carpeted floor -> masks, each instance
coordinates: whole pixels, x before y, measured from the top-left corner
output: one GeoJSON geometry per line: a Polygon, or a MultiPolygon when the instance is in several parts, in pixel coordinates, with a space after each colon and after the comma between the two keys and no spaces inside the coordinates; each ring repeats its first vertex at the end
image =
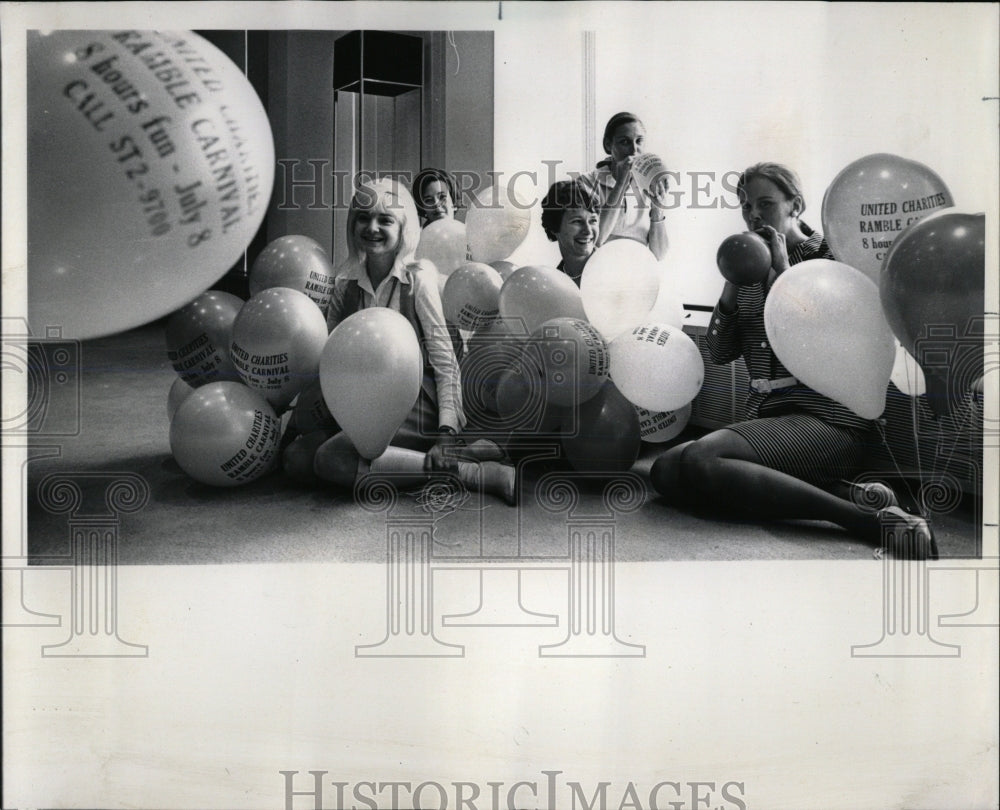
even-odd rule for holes
{"type": "MultiPolygon", "coordinates": [[[[356,505],[349,493],[301,486],[277,472],[243,487],[219,490],[188,479],[170,456],[166,399],[175,374],[167,359],[160,322],[131,332],[81,344],[79,435],[34,439],[34,459],[27,464],[28,549],[32,564],[64,563],[69,549],[71,515],[40,506],[37,486],[48,474],[63,473],[76,480],[85,499],[71,518],[102,511],[105,486],[114,474],[126,473],[141,477],[149,488],[148,504],[120,517],[118,555],[121,564],[190,564],[277,561],[378,561],[385,558],[386,519],[432,520],[425,500],[405,493],[390,513],[356,505]]],[[[433,515],[435,556],[509,558],[566,556],[568,530],[593,525],[614,526],[617,560],[872,559],[873,547],[828,524],[812,522],[752,524],[722,520],[718,515],[692,513],[667,506],[642,482],[662,445],[646,445],[628,480],[643,487],[628,498],[609,498],[615,510],[607,511],[605,482],[578,481],[580,496],[576,504],[560,500],[560,491],[550,489],[540,504],[539,492],[552,484],[556,472],[565,477],[566,468],[549,461],[530,462],[524,469],[521,506],[514,508],[478,493],[433,515]]],[[[976,504],[968,497],[951,513],[934,517],[935,531],[943,558],[977,556],[979,532],[976,504]]],[[[77,410],[70,391],[52,392],[51,419],[62,419],[71,429],[77,410]]]]}

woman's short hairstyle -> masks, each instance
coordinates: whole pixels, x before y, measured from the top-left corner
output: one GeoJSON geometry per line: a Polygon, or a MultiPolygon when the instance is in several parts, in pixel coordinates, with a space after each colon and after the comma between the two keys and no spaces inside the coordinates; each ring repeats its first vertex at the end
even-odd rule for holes
{"type": "Polygon", "coordinates": [[[755,178],[762,178],[773,182],[789,200],[797,196],[801,201],[800,215],[806,209],[805,200],[800,179],[794,171],[781,164],[770,162],[761,162],[748,167],[739,177],[736,188],[737,195],[741,196],[745,186],[755,178]]]}
{"type": "Polygon", "coordinates": [[[420,227],[416,207],[410,192],[397,180],[387,177],[375,180],[368,178],[359,182],[349,207],[347,219],[347,240],[349,260],[361,263],[364,251],[356,242],[354,231],[359,215],[364,211],[376,215],[386,213],[393,215],[400,222],[400,242],[396,257],[396,264],[411,264],[414,260],[414,256],[420,237],[420,227]]]}
{"type": "Polygon", "coordinates": [[[556,241],[556,233],[560,230],[564,213],[569,209],[583,209],[595,214],[599,214],[598,202],[582,184],[575,180],[562,180],[552,184],[542,202],[542,226],[549,240],[556,241]]]}
{"type": "Polygon", "coordinates": [[[424,209],[421,201],[424,187],[429,183],[436,180],[445,185],[449,192],[454,207],[460,207],[458,196],[457,185],[453,176],[448,172],[434,168],[427,168],[420,171],[415,177],[411,185],[413,197],[419,212],[423,213],[424,209]]]}
{"type": "Polygon", "coordinates": [[[606,153],[610,155],[612,151],[611,145],[616,131],[620,126],[635,122],[645,129],[643,122],[635,114],[628,112],[620,112],[612,116],[607,123],[605,128],[602,142],[602,146],[606,153]]]}

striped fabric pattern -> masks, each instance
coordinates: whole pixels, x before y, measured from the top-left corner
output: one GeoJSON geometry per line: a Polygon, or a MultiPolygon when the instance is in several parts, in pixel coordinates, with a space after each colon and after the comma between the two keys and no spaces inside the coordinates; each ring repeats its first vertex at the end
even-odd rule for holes
{"type": "MultiPolygon", "coordinates": [[[[783,471],[802,479],[817,482],[849,476],[862,462],[871,441],[868,434],[874,423],[858,416],[844,406],[801,383],[766,394],[748,390],[746,405],[747,420],[730,426],[750,443],[766,466],[783,471]]],[[[705,339],[712,359],[717,364],[730,363],[740,357],[744,359],[751,379],[773,380],[794,375],[781,363],[771,348],[764,325],[764,307],[768,291],[765,282],[739,287],[737,311],[723,314],[716,305],[705,339]]],[[[808,239],[789,250],[790,265],[816,258],[834,258],[821,234],[813,233],[808,239]]]]}

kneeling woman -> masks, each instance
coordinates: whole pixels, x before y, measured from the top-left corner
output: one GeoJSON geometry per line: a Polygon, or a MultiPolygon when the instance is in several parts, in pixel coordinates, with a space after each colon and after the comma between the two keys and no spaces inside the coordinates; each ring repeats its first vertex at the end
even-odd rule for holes
{"type": "Polygon", "coordinates": [[[737,185],[745,226],[763,237],[771,249],[772,267],[764,281],[738,286],[727,281],[712,316],[706,340],[713,362],[721,364],[743,357],[752,380],[746,404],[746,420],[670,449],[653,463],[651,481],[661,496],[705,503],[722,501],[738,513],[753,519],[812,519],[830,521],[867,540],[877,542],[885,535],[901,546],[892,550],[901,556],[936,557],[936,546],[927,522],[900,509],[891,490],[885,489],[886,508],[878,510],[864,506],[865,498],[840,497],[826,488],[853,475],[874,438],[873,423],[861,418],[842,405],[799,383],[774,355],[764,328],[764,305],[773,281],[792,265],[814,258],[833,258],[825,240],[799,219],[806,206],[796,174],[780,164],[760,163],[745,170],[737,185]]]}
{"type": "Polygon", "coordinates": [[[369,464],[352,454],[352,449],[342,434],[333,437],[318,447],[312,466],[318,478],[341,485],[353,485],[356,476],[367,471],[391,473],[398,477],[408,476],[407,485],[422,483],[428,471],[451,470],[473,484],[478,473],[487,489],[511,501],[515,498],[513,468],[494,461],[501,454],[495,444],[482,442],[466,447],[459,435],[464,423],[459,370],[443,313],[435,269],[413,258],[420,232],[416,208],[410,193],[395,180],[383,179],[361,185],[353,197],[347,219],[348,258],[338,271],[326,321],[331,332],[342,320],[366,307],[387,307],[399,312],[412,324],[421,346],[424,366],[419,398],[385,453],[369,464]],[[473,471],[461,459],[484,461],[473,471]]]}

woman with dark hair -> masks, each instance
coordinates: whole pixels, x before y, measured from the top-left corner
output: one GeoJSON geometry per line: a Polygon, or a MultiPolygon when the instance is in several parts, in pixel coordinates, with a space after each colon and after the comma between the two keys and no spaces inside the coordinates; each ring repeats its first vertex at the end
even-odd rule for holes
{"type": "Polygon", "coordinates": [[[810,519],[830,521],[871,542],[887,536],[899,545],[893,553],[936,558],[936,544],[927,522],[898,508],[894,492],[880,483],[842,498],[829,490],[854,474],[872,440],[871,424],[842,405],[802,384],[784,367],[771,348],[764,326],[764,305],[774,280],[794,264],[814,258],[833,258],[824,238],[799,219],[806,207],[798,177],[790,169],[775,163],[759,163],[747,169],[736,184],[745,225],[769,244],[773,266],[763,281],[738,286],[727,281],[711,318],[706,339],[712,362],[725,364],[743,356],[751,379],[746,405],[746,420],[670,449],[654,462],[650,474],[655,489],[666,498],[717,503],[718,495],[724,492],[726,505],[739,514],[755,519],[810,519]],[[878,510],[865,504],[880,498],[884,508],[878,510]]]}
{"type": "Polygon", "coordinates": [[[558,267],[579,286],[584,266],[594,251],[599,231],[599,210],[598,203],[582,184],[577,181],[564,180],[553,183],[542,202],[542,225],[548,239],[558,243],[561,259],[558,267]]]}
{"type": "Polygon", "coordinates": [[[644,151],[646,131],[642,121],[631,112],[619,112],[607,122],[602,142],[607,157],[598,164],[595,170],[582,175],[579,179],[598,200],[601,207],[600,227],[601,239],[598,246],[605,241],[616,238],[630,238],[647,245],[657,259],[662,261],[666,254],[668,246],[664,212],[667,205],[667,179],[664,175],[655,183],[648,196],[638,192],[634,187],[632,173],[633,158],[644,151]]]}
{"type": "Polygon", "coordinates": [[[453,218],[459,202],[456,183],[451,173],[435,168],[425,168],[418,173],[412,182],[412,193],[423,227],[440,219],[453,218]]]}

